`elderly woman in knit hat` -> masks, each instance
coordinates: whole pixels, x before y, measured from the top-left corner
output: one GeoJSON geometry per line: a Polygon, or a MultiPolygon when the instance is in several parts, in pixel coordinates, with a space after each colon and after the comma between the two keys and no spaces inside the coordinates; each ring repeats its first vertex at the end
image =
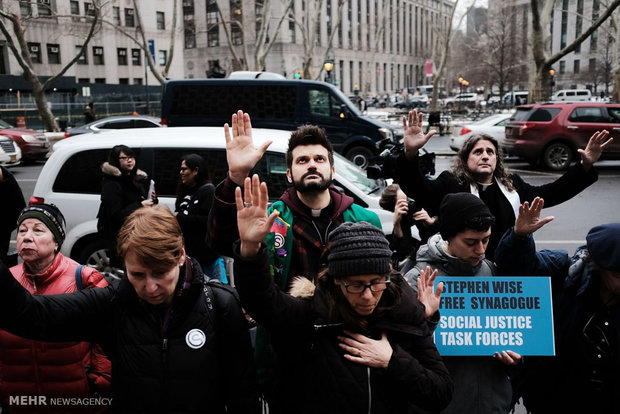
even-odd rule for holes
{"type": "Polygon", "coordinates": [[[578,248],[572,257],[564,250],[537,250],[531,233],[553,220],[553,217],[539,218],[545,201],[536,197],[531,205],[526,202],[521,207],[514,227],[505,233],[496,251],[497,264],[502,273],[513,275],[551,276],[556,357],[529,357],[524,360],[524,373],[517,388],[529,412],[535,413],[568,412],[620,413],[620,295],[620,223],[609,223],[593,227],[586,236],[586,244],[578,248]]]}
{"type": "MultiPolygon", "coordinates": [[[[22,338],[0,330],[0,394],[2,405],[6,407],[10,396],[19,395],[29,395],[85,397],[108,392],[110,386],[111,364],[98,346],[85,342],[46,343],[22,338]]],[[[51,204],[38,204],[24,208],[17,221],[17,252],[23,263],[10,268],[13,277],[25,288],[34,295],[68,293],[85,288],[105,287],[107,284],[101,274],[94,269],[80,266],[76,261],[62,255],[59,251],[65,237],[65,220],[59,209],[51,204]]],[[[11,412],[21,412],[20,407],[11,406],[11,412]]],[[[102,411],[108,407],[97,407],[90,412],[102,411]]]]}
{"type": "Polygon", "coordinates": [[[389,244],[381,230],[366,222],[344,223],[331,232],[328,243],[327,268],[319,274],[315,284],[302,277],[295,280],[289,293],[280,292],[270,273],[265,238],[271,231],[278,213],[267,215],[268,187],[255,176],[245,180],[243,198],[239,187],[236,191],[237,216],[240,240],[235,246],[235,272],[237,288],[244,306],[255,319],[269,328],[274,335],[273,344],[280,358],[292,353],[304,355],[305,365],[296,367],[300,398],[298,412],[354,413],[367,412],[396,413],[437,412],[449,402],[452,390],[451,379],[437,351],[426,323],[424,307],[400,274],[391,270],[389,244]]]}

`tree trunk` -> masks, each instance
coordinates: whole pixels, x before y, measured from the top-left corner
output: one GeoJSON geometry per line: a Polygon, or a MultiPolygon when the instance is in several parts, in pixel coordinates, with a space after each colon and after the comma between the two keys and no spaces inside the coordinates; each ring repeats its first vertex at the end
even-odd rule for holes
{"type": "Polygon", "coordinates": [[[47,100],[45,95],[45,91],[42,87],[42,85],[35,76],[36,81],[30,80],[32,87],[32,92],[37,108],[45,127],[46,131],[50,131],[57,132],[59,131],[55,118],[50,108],[47,100]]]}

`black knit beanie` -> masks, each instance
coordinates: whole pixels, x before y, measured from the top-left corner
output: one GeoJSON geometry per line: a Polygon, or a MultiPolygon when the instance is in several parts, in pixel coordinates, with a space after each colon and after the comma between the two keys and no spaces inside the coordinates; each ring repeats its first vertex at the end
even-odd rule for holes
{"type": "Polygon", "coordinates": [[[329,243],[328,266],[329,274],[336,278],[340,278],[348,276],[374,274],[387,274],[390,270],[390,260],[392,253],[387,240],[381,230],[367,222],[360,222],[354,223],[349,222],[339,225],[329,236],[329,243]]]}
{"type": "Polygon", "coordinates": [[[439,224],[441,237],[446,240],[454,236],[465,229],[467,221],[475,217],[488,217],[492,215],[485,203],[478,197],[470,193],[452,193],[444,196],[440,206],[439,224]]]}
{"type": "Polygon", "coordinates": [[[63,215],[55,205],[51,204],[36,204],[25,207],[21,212],[17,222],[18,228],[22,222],[27,219],[30,218],[38,219],[49,228],[53,235],[55,240],[59,247],[62,245],[65,237],[65,220],[63,215]]]}

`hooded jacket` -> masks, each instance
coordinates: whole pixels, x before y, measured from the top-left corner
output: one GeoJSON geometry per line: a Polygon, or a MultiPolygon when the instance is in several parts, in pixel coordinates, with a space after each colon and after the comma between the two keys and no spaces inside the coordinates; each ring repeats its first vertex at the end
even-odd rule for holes
{"type": "Polygon", "coordinates": [[[143,171],[138,169],[135,175],[123,175],[118,168],[106,162],[101,166],[102,176],[101,203],[98,215],[98,231],[111,241],[114,241],[114,245],[120,229],[126,218],[135,210],[142,206],[141,202],[146,199],[149,185],[149,180],[147,174],[143,171]]]}
{"type": "MultiPolygon", "coordinates": [[[[291,412],[312,413],[413,413],[436,412],[448,403],[452,388],[451,380],[443,364],[424,320],[424,310],[412,291],[399,274],[394,274],[391,280],[401,291],[401,299],[392,310],[369,317],[366,335],[378,338],[384,331],[394,352],[386,369],[373,368],[346,360],[343,356],[344,352],[338,345],[338,336],[343,335],[344,325],[329,323],[329,306],[324,288],[320,283],[313,293],[311,288],[304,297],[294,297],[281,291],[271,278],[267,252],[264,244],[255,260],[247,260],[235,255],[235,272],[238,290],[243,304],[253,317],[272,331],[287,333],[274,346],[288,350],[281,354],[286,365],[291,365],[288,379],[295,385],[287,389],[282,397],[291,412]]],[[[381,299],[379,306],[395,302],[387,289],[381,299]]],[[[297,278],[307,284],[312,283],[303,278],[297,278]]]]}
{"type": "Polygon", "coordinates": [[[599,294],[600,279],[586,246],[580,247],[571,258],[565,250],[545,250],[537,251],[533,237],[518,238],[512,229],[503,236],[497,249],[497,264],[503,274],[551,277],[556,357],[525,357],[524,362],[524,373],[516,384],[518,396],[522,396],[527,409],[533,413],[566,412],[615,413],[620,412],[620,339],[620,300],[603,307],[599,294]]]}
{"type": "Polygon", "coordinates": [[[256,414],[260,412],[250,340],[247,324],[233,290],[218,283],[205,283],[198,261],[188,258],[181,270],[171,306],[167,309],[150,305],[140,299],[127,277],[105,288],[84,290],[67,295],[32,296],[17,283],[4,266],[0,263],[0,327],[19,335],[39,340],[59,341],[82,340],[99,343],[111,359],[113,370],[112,411],[127,413],[247,413],[256,414]]]}
{"type": "MultiPolygon", "coordinates": [[[[442,413],[495,414],[505,414],[510,411],[512,395],[512,390],[509,376],[510,370],[503,364],[492,357],[462,356],[445,356],[444,361],[454,381],[454,394],[451,402],[442,413]]],[[[416,266],[404,276],[412,286],[417,286],[416,281],[420,273],[420,269],[424,269],[427,265],[438,270],[438,276],[493,276],[496,271],[495,265],[484,258],[479,265],[474,266],[463,260],[447,254],[444,248],[445,242],[439,233],[429,239],[427,245],[423,245],[418,251],[416,266]]]]}
{"type": "MultiPolygon", "coordinates": [[[[97,345],[86,342],[41,342],[19,337],[0,329],[0,392],[3,406],[9,407],[9,396],[28,395],[86,397],[98,394],[107,396],[110,386],[111,366],[110,362],[97,345]]],[[[14,278],[31,293],[36,295],[70,293],[78,290],[75,275],[79,264],[58,252],[51,265],[44,273],[36,275],[28,274],[23,263],[10,269],[14,278]]],[[[86,289],[106,287],[107,283],[101,274],[92,268],[84,267],[81,273],[83,287],[86,289]]],[[[33,407],[25,406],[10,406],[10,412],[33,412],[33,407]]],[[[100,411],[102,407],[92,407],[91,412],[100,411]]],[[[68,406],[58,411],[67,412],[68,406]]]]}

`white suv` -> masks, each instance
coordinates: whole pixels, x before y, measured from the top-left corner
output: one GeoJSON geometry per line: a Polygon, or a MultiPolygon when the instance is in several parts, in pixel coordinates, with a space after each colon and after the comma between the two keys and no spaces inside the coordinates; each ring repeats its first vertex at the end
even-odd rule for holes
{"type": "MultiPolygon", "coordinates": [[[[106,245],[97,232],[97,215],[100,203],[101,177],[100,166],[107,158],[109,151],[114,145],[123,144],[132,148],[136,153],[138,167],[147,172],[154,181],[159,201],[174,211],[175,196],[181,157],[189,153],[198,153],[204,157],[212,182],[217,183],[225,177],[227,170],[223,127],[177,127],[118,130],[113,130],[100,133],[94,138],[86,134],[64,140],[54,147],[54,152],[44,166],[34,189],[33,196],[38,202],[52,203],[58,206],[66,218],[66,238],[61,251],[81,263],[95,267],[109,275],[122,274],[118,269],[110,269],[106,245]]],[[[384,182],[367,178],[365,172],[335,152],[335,173],[334,184],[354,199],[356,203],[377,213],[387,234],[392,232],[393,213],[380,208],[379,199],[384,182]]],[[[282,130],[253,129],[254,142],[257,147],[267,140],[275,141],[254,170],[269,186],[270,196],[274,202],[287,187],[285,156],[290,133],[282,130]]]]}

